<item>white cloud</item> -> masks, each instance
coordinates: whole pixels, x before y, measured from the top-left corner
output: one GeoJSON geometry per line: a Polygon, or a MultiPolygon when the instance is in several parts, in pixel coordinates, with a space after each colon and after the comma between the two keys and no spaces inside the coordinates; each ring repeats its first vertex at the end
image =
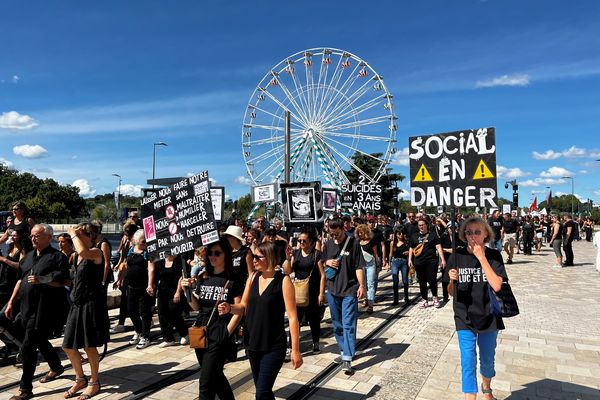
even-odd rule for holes
{"type": "Polygon", "coordinates": [[[589,171],[587,170],[580,170],[579,169],[578,174],[583,175],[589,174],[589,171]]]}
{"type": "Polygon", "coordinates": [[[550,168],[546,171],[544,171],[540,173],[540,177],[547,178],[557,177],[572,176],[573,174],[574,173],[564,168],[555,166],[550,168]]]}
{"type": "Polygon", "coordinates": [[[487,80],[481,81],[477,81],[475,85],[478,88],[482,88],[500,86],[527,86],[530,82],[529,75],[525,74],[514,74],[512,75],[505,75],[487,80]]]}
{"type": "Polygon", "coordinates": [[[19,82],[20,78],[18,75],[13,75],[12,79],[12,83],[17,84],[19,82]]]}
{"type": "Polygon", "coordinates": [[[409,166],[409,149],[410,148],[406,147],[401,150],[397,150],[395,154],[393,156],[390,164],[404,166],[409,166]]]}
{"type": "MultiPolygon", "coordinates": [[[[553,194],[556,196],[562,196],[566,195],[570,196],[571,194],[571,192],[560,192],[560,191],[553,194]]],[[[583,201],[587,201],[587,199],[585,199],[580,195],[576,193],[574,193],[574,195],[578,200],[583,201]]]]}
{"type": "MultiPolygon", "coordinates": [[[[143,186],[141,185],[126,184],[122,184],[120,188],[120,191],[121,195],[125,195],[129,196],[140,197],[142,194],[142,190],[143,186]]],[[[116,190],[119,188],[115,189],[116,190]]]]}
{"type": "Polygon", "coordinates": [[[594,190],[594,194],[600,196],[600,190],[596,190],[595,192],[594,190]]]}
{"type": "Polygon", "coordinates": [[[9,111],[1,114],[0,117],[0,128],[18,130],[27,130],[35,128],[39,125],[33,118],[27,115],[21,114],[15,111],[9,111]]]}
{"type": "Polygon", "coordinates": [[[531,175],[531,173],[522,171],[520,168],[509,168],[499,165],[498,164],[496,169],[497,173],[497,177],[500,178],[512,179],[519,178],[531,175]]]}
{"type": "Polygon", "coordinates": [[[14,165],[12,162],[4,158],[0,157],[0,164],[2,164],[7,167],[10,168],[14,165]]]}
{"type": "Polygon", "coordinates": [[[563,184],[567,181],[563,179],[545,178],[534,178],[536,179],[532,179],[520,182],[518,184],[524,187],[536,187],[542,185],[546,186],[553,185],[558,185],[563,184]]]}
{"type": "Polygon", "coordinates": [[[410,198],[410,190],[400,189],[400,191],[398,195],[398,200],[402,199],[406,199],[410,198]]]}
{"type": "Polygon", "coordinates": [[[44,157],[48,153],[46,149],[39,145],[32,145],[27,144],[13,147],[13,152],[15,155],[19,155],[26,158],[39,158],[44,157]]]}
{"type": "Polygon", "coordinates": [[[79,188],[79,194],[83,197],[90,197],[95,195],[96,191],[89,183],[86,179],[80,178],[81,179],[76,179],[71,185],[79,188]]]}
{"type": "Polygon", "coordinates": [[[563,151],[562,155],[567,158],[584,157],[586,156],[586,152],[584,149],[578,148],[575,146],[571,146],[570,148],[563,151]]]}
{"type": "Polygon", "coordinates": [[[254,185],[254,182],[250,178],[243,176],[239,176],[235,178],[234,182],[238,184],[241,184],[250,186],[254,185]]]}
{"type": "Polygon", "coordinates": [[[541,160],[552,160],[561,157],[561,153],[556,152],[552,150],[547,150],[546,152],[542,153],[540,153],[536,151],[533,152],[533,155],[534,159],[541,160]]]}

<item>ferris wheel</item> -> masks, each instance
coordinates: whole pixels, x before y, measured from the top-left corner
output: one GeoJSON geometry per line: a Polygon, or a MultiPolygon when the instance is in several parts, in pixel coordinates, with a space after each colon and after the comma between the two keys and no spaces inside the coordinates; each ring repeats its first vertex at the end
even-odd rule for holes
{"type": "Polygon", "coordinates": [[[385,172],[395,149],[397,127],[392,98],[381,76],[366,62],[353,54],[342,50],[330,48],[315,48],[296,53],[284,59],[269,70],[252,93],[245,113],[242,129],[242,150],[249,176],[257,184],[279,181],[284,172],[285,154],[285,112],[289,109],[291,116],[290,143],[290,177],[294,182],[322,180],[325,186],[338,188],[349,181],[344,171],[352,169],[374,184],[385,172]],[[377,160],[377,172],[368,174],[355,164],[352,157],[356,153],[377,160]],[[372,155],[377,153],[382,156],[376,157],[372,155]]]}

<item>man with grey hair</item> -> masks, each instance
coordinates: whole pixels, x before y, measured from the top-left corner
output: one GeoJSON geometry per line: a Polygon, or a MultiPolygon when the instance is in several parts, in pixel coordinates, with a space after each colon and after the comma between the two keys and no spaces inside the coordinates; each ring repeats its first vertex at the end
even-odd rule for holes
{"type": "Polygon", "coordinates": [[[54,231],[48,224],[36,224],[31,231],[31,238],[33,245],[33,250],[27,254],[21,263],[18,274],[19,279],[5,310],[6,318],[13,319],[13,311],[16,301],[20,301],[20,322],[25,332],[21,348],[23,362],[22,375],[20,383],[20,393],[10,398],[14,400],[20,400],[32,398],[32,382],[37,363],[37,352],[38,348],[51,369],[39,382],[45,383],[53,380],[63,373],[64,369],[58,356],[49,340],[58,324],[64,324],[62,318],[64,311],[61,306],[65,300],[64,282],[69,276],[69,268],[66,256],[61,252],[50,245],[54,231]]]}

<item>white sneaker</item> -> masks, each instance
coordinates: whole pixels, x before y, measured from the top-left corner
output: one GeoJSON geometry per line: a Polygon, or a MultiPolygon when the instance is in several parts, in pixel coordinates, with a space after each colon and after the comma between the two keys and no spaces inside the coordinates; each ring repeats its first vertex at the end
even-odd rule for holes
{"type": "Polygon", "coordinates": [[[291,348],[287,348],[286,350],[285,361],[287,362],[291,361],[291,352],[292,352],[291,348]]]}
{"type": "Polygon", "coordinates": [[[129,343],[131,345],[137,344],[140,340],[140,333],[139,335],[136,331],[133,336],[129,343]]]}
{"type": "Polygon", "coordinates": [[[157,346],[160,348],[166,348],[171,346],[175,346],[177,344],[173,341],[164,341],[157,346]]]}
{"type": "Polygon", "coordinates": [[[120,333],[125,331],[125,329],[124,325],[115,325],[114,327],[109,329],[109,332],[112,334],[120,333]]]}
{"type": "Polygon", "coordinates": [[[180,342],[179,340],[180,345],[188,345],[189,343],[189,337],[187,336],[183,336],[185,337],[181,337],[180,342]]]}
{"type": "Polygon", "coordinates": [[[142,349],[148,347],[150,344],[150,339],[142,337],[136,347],[136,349],[142,349]]]}

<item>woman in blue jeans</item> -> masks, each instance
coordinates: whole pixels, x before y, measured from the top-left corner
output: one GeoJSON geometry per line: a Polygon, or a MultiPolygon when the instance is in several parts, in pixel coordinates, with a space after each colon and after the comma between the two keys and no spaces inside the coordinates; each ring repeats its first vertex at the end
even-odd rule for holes
{"type": "Polygon", "coordinates": [[[360,224],[355,228],[355,233],[360,241],[363,257],[366,263],[364,270],[366,281],[367,290],[366,303],[366,312],[370,314],[373,313],[373,309],[378,280],[377,266],[380,265],[377,249],[377,244],[373,239],[373,234],[370,228],[365,224],[360,224]]]}
{"type": "Polygon", "coordinates": [[[259,244],[252,250],[255,273],[249,277],[240,303],[231,305],[224,304],[218,308],[220,314],[231,312],[237,315],[246,315],[246,322],[247,332],[244,336],[245,343],[256,389],[256,400],[269,400],[274,399],[273,386],[285,359],[287,337],[285,331],[284,316],[287,312],[292,346],[291,357],[292,368],[297,369],[302,365],[302,358],[299,348],[299,325],[295,297],[295,291],[292,281],[277,265],[277,254],[272,242],[264,242],[259,244]]]}
{"type": "Polygon", "coordinates": [[[450,280],[449,291],[454,297],[454,316],[461,356],[462,382],[462,390],[467,400],[476,399],[478,390],[476,370],[477,366],[477,347],[479,348],[480,370],[482,378],[481,390],[487,400],[494,399],[491,388],[491,380],[495,375],[494,362],[498,331],[505,328],[502,318],[491,313],[489,291],[489,287],[496,292],[500,291],[503,280],[508,281],[501,253],[485,245],[493,239],[493,232],[487,223],[481,218],[471,217],[460,227],[459,238],[466,243],[466,247],[456,249],[456,259],[451,256],[447,269],[450,280]]]}
{"type": "Polygon", "coordinates": [[[391,245],[389,258],[391,261],[390,265],[392,274],[393,288],[393,305],[397,305],[399,302],[399,276],[401,273],[404,292],[404,302],[408,304],[409,286],[409,271],[407,258],[409,251],[409,247],[407,242],[405,230],[403,226],[401,229],[395,231],[393,240],[391,245]]]}

